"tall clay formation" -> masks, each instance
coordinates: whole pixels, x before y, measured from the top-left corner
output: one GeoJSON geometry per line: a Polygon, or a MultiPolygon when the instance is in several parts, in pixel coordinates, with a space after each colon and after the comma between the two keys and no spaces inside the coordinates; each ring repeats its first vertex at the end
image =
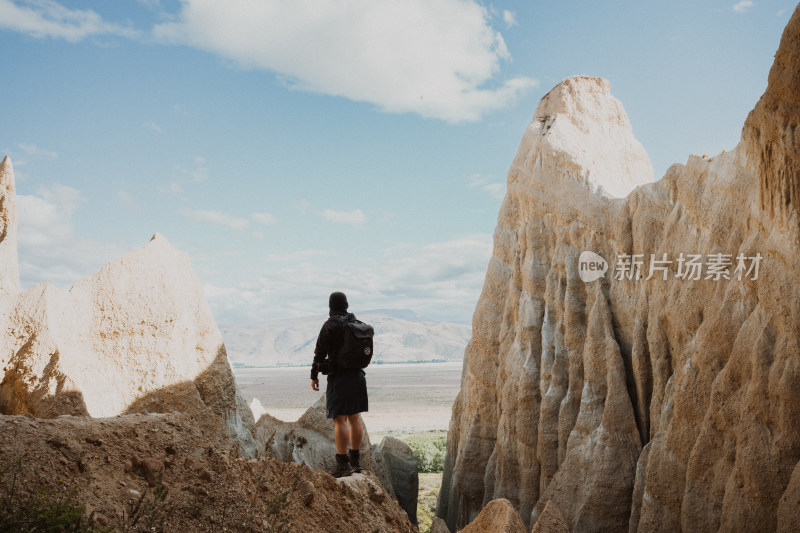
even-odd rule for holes
{"type": "Polygon", "coordinates": [[[20,288],[18,261],[16,201],[15,180],[12,164],[9,157],[5,156],[0,164],[0,295],[18,293],[20,288]]]}
{"type": "Polygon", "coordinates": [[[762,207],[797,228],[800,224],[796,217],[793,221],[787,220],[800,209],[800,134],[797,130],[800,113],[800,67],[800,30],[796,12],[786,28],[768,79],[768,89],[746,120],[742,135],[742,142],[750,156],[749,167],[759,175],[759,195],[762,207]]]}
{"type": "MultiPolygon", "coordinates": [[[[800,531],[800,240],[798,200],[800,148],[795,129],[800,120],[800,6],[785,30],[765,94],[748,119],[738,148],[714,157],[691,156],[686,165],[673,164],[662,179],[651,184],[645,153],[625,134],[609,135],[608,117],[622,116],[602,79],[568,78],[542,99],[511,167],[484,287],[473,317],[473,337],[466,350],[461,389],[452,411],[444,477],[437,512],[453,531],[469,523],[489,501],[504,498],[514,506],[529,529],[547,505],[558,511],[572,531],[800,531]],[[609,271],[594,281],[581,281],[578,258],[586,250],[607,259],[609,271]],[[625,267],[623,254],[643,254],[642,277],[625,267]],[[714,273],[714,254],[726,254],[728,278],[714,273]],[[686,267],[689,254],[701,255],[700,279],[686,267]],[[624,198],[609,192],[621,185],[640,185],[624,198]],[[615,175],[602,172],[609,161],[618,163],[615,175]],[[586,154],[604,154],[606,162],[586,154]]],[[[617,132],[628,121],[618,119],[617,132]]]]}
{"type": "Polygon", "coordinates": [[[237,388],[221,335],[204,295],[202,286],[186,254],[173,247],[164,237],[156,234],[146,246],[113,260],[95,274],[77,283],[67,292],[44,283],[18,293],[13,174],[7,157],[0,168],[4,238],[0,243],[0,270],[15,290],[0,295],[0,414],[27,414],[48,419],[64,414],[105,417],[141,411],[154,412],[174,411],[219,416],[246,455],[256,455],[253,416],[237,388]]]}

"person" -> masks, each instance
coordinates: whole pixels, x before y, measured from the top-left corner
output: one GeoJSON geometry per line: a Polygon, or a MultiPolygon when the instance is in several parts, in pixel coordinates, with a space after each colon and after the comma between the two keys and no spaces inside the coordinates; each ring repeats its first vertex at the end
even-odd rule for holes
{"type": "Polygon", "coordinates": [[[334,437],[337,451],[334,477],[343,477],[361,471],[360,450],[363,433],[360,413],[368,411],[368,400],[365,373],[362,369],[345,369],[336,367],[335,358],[344,341],[345,323],[354,320],[355,316],[347,311],[349,306],[345,293],[333,292],[329,298],[329,318],[323,325],[317,339],[311,371],[311,386],[314,391],[319,391],[318,373],[327,374],[326,399],[327,417],[334,420],[334,437]]]}

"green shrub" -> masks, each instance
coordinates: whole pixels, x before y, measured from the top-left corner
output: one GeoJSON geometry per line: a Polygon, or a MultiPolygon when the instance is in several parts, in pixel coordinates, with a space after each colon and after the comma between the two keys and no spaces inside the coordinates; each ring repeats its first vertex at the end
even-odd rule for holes
{"type": "Polygon", "coordinates": [[[438,494],[441,486],[442,474],[421,474],[419,481],[419,489],[417,511],[418,528],[420,533],[430,533],[432,522],[436,512],[438,494]]]}
{"type": "Polygon", "coordinates": [[[438,473],[443,471],[446,446],[446,434],[437,433],[433,434],[429,433],[419,433],[403,439],[411,449],[417,461],[418,469],[419,473],[438,473]]]}

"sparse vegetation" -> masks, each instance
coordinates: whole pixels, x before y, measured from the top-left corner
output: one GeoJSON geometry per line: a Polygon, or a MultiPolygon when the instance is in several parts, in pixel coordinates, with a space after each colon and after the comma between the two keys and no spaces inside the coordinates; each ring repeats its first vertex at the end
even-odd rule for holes
{"type": "Polygon", "coordinates": [[[444,461],[446,446],[446,432],[432,432],[418,433],[402,438],[411,449],[417,459],[418,469],[419,473],[442,473],[444,466],[444,461]]]}
{"type": "Polygon", "coordinates": [[[271,497],[267,504],[267,517],[264,523],[267,532],[272,533],[289,533],[288,516],[287,510],[290,504],[288,500],[290,490],[281,490],[271,497]]]}
{"type": "Polygon", "coordinates": [[[419,474],[419,488],[417,510],[417,514],[418,526],[420,533],[430,533],[431,525],[435,514],[438,496],[441,487],[442,477],[442,473],[419,474]]]}
{"type": "Polygon", "coordinates": [[[0,533],[59,533],[63,531],[86,533],[104,533],[112,530],[106,529],[96,529],[90,526],[86,514],[86,509],[76,501],[73,494],[60,492],[51,486],[43,485],[32,491],[20,490],[20,476],[25,456],[12,460],[5,458],[0,459],[0,533]]]}
{"type": "Polygon", "coordinates": [[[137,500],[132,501],[124,515],[121,528],[124,533],[137,533],[141,532],[152,533],[159,533],[165,531],[165,525],[173,509],[173,505],[167,501],[169,491],[163,484],[161,476],[152,491],[145,489],[137,500]]]}

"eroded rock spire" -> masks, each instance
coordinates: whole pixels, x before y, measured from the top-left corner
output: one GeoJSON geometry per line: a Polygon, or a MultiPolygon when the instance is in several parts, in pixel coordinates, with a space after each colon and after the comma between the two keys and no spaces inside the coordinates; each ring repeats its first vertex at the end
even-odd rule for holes
{"type": "Polygon", "coordinates": [[[11,294],[18,293],[20,288],[17,243],[17,222],[15,180],[12,164],[9,157],[5,156],[0,164],[0,294],[11,294]]]}

